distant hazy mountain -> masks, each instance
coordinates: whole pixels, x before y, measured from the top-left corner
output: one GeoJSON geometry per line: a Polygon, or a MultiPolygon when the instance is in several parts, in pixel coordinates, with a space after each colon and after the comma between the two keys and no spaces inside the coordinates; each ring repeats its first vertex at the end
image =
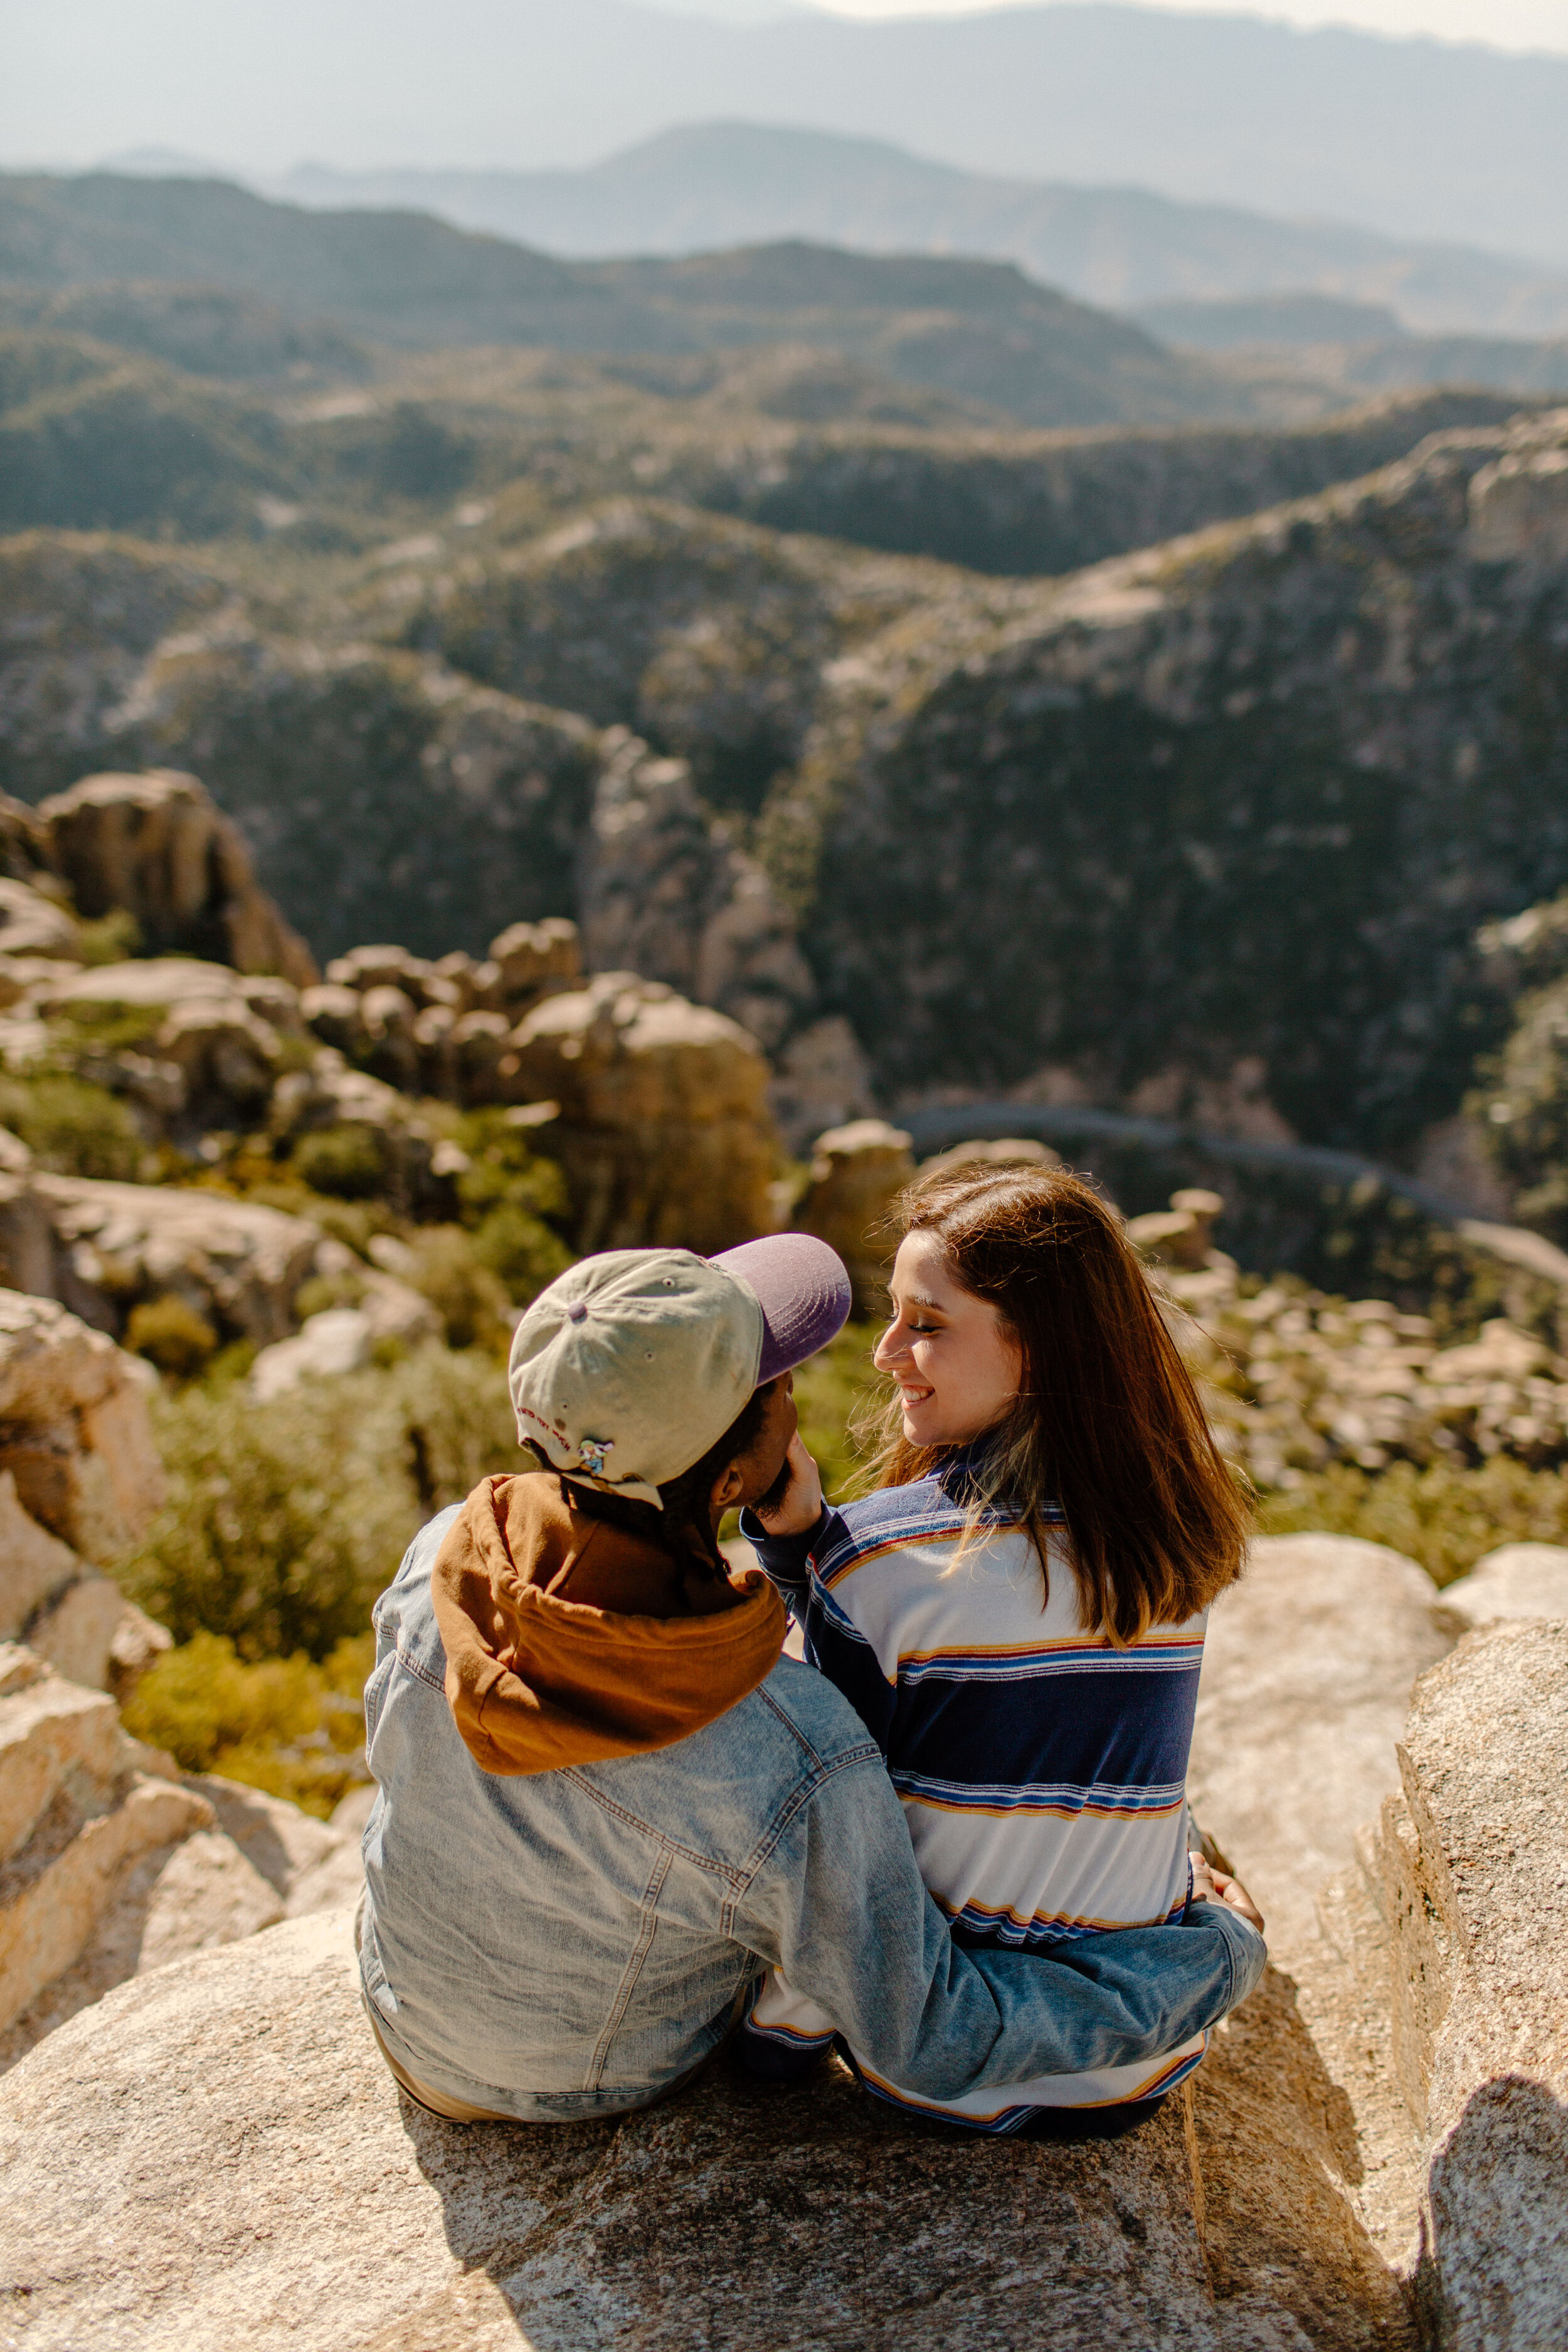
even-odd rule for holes
{"type": "Polygon", "coordinates": [[[0,107],[0,155],[91,154],[151,145],[222,155],[251,173],[313,156],[345,168],[465,163],[518,170],[584,164],[681,121],[758,120],[894,141],[971,172],[1089,185],[1132,184],[1186,201],[1349,220],[1398,238],[1456,239],[1568,267],[1568,59],[1219,16],[1112,4],[1004,7],[973,16],[862,22],[809,14],[762,24],[720,23],[611,0],[445,0],[439,9],[372,0],[55,0],[8,9],[0,107]]]}
{"type": "Polygon", "coordinates": [[[504,235],[559,255],[680,254],[785,237],[808,237],[872,251],[950,251],[1016,261],[1038,278],[1102,307],[1129,308],[1300,291],[1393,308],[1410,328],[1433,333],[1568,333],[1568,278],[1465,247],[1394,241],[1331,223],[1277,220],[1232,207],[1180,203],[1128,188],[1078,188],[988,178],[923,160],[886,142],[732,122],[675,129],[584,170],[510,173],[402,169],[356,174],[303,166],[274,185],[297,202],[323,206],[411,205],[466,226],[504,235]]]}
{"type": "MultiPolygon", "coordinates": [[[[1149,424],[1253,414],[1247,391],[1206,360],[1173,353],[1139,328],[1033,282],[1010,265],[942,256],[868,256],[795,241],[692,257],[568,263],[491,236],[468,234],[425,215],[405,211],[308,212],[220,182],[105,175],[0,177],[0,288],[100,290],[77,320],[117,314],[147,290],[211,288],[272,306],[277,320],[232,321],[225,335],[264,341],[292,322],[328,321],[351,333],[408,346],[521,344],[581,353],[633,355],[649,390],[660,359],[784,345],[838,354],[876,377],[936,393],[971,416],[1047,426],[1132,421],[1149,424]]],[[[167,353],[184,310],[170,298],[156,303],[140,346],[167,353]]],[[[690,392],[691,367],[663,372],[678,397],[690,392]]]]}

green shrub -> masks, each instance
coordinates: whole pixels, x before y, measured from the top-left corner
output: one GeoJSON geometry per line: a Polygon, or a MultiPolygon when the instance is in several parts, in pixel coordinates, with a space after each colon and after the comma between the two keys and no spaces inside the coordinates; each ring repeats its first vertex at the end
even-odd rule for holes
{"type": "Polygon", "coordinates": [[[795,1388],[802,1437],[818,1465],[827,1498],[841,1502],[852,1490],[866,1458],[853,1426],[869,1406],[885,1393],[885,1384],[871,1365],[870,1356],[883,1328],[879,1322],[850,1323],[827,1348],[795,1372],[795,1388]]]}
{"type": "Polygon", "coordinates": [[[1568,1542],[1568,1469],[1532,1470],[1512,1457],[1499,1455],[1475,1468],[1397,1462],[1374,1474],[1343,1464],[1335,1465],[1287,1492],[1263,1497],[1258,1518],[1264,1533],[1320,1532],[1356,1536],[1388,1546],[1422,1564],[1440,1586],[1467,1572],[1482,1555],[1506,1543],[1519,1541],[1568,1542]]]}
{"type": "Polygon", "coordinates": [[[358,1307],[364,1295],[364,1280],[358,1272],[351,1270],[341,1274],[311,1276],[300,1286],[294,1297],[292,1310],[296,1319],[301,1322],[319,1313],[342,1307],[358,1307]]]}
{"type": "Polygon", "coordinates": [[[504,1374],[491,1357],[456,1355],[430,1346],[395,1367],[308,1384],[259,1406],[237,1381],[209,1383],[154,1400],[155,1429],[171,1479],[170,1504],[120,1575],[127,1590],[184,1644],[200,1632],[227,1637],[245,1663],[304,1654],[321,1659],[344,1637],[363,1633],[374,1596],[391,1580],[404,1549],[425,1517],[465,1495],[487,1473],[517,1468],[520,1459],[504,1374]]]}
{"type": "Polygon", "coordinates": [[[161,1371],[179,1380],[191,1380],[205,1369],[218,1348],[218,1334],[209,1320],[176,1293],[167,1293],[153,1300],[142,1302],[133,1308],[127,1321],[124,1343],[131,1350],[146,1358],[161,1371]]]}
{"type": "Polygon", "coordinates": [[[440,1225],[417,1230],[409,1242],[415,1261],[407,1279],[434,1307],[441,1318],[448,1347],[458,1349],[478,1347],[503,1356],[510,1340],[510,1300],[497,1276],[478,1257],[473,1239],[460,1225],[440,1225]]]}
{"type": "Polygon", "coordinates": [[[492,1273],[513,1306],[525,1306],[572,1262],[572,1254],[557,1234],[538,1216],[515,1202],[502,1202],[489,1211],[472,1233],[472,1255],[479,1265],[492,1273]]]}
{"type": "Polygon", "coordinates": [[[78,941],[82,963],[99,969],[132,959],[142,952],[144,942],[142,929],[134,914],[124,908],[114,908],[100,918],[80,924],[78,941]]]}
{"type": "Polygon", "coordinates": [[[60,1006],[51,1017],[57,1055],[69,1061],[81,1053],[95,1048],[103,1053],[152,1052],[166,1015],[163,1007],[132,1003],[120,1000],[88,1000],[60,1006]]]}
{"type": "Polygon", "coordinates": [[[41,1168],[58,1174],[114,1181],[137,1181],[145,1153],[144,1140],[128,1107],[104,1088],[70,1076],[47,1074],[32,1078],[9,1077],[0,1081],[0,1124],[11,1129],[29,1147],[41,1168]]]}
{"type": "Polygon", "coordinates": [[[463,1223],[472,1234],[475,1260],[494,1275],[513,1305],[526,1305],[571,1262],[571,1251],[546,1220],[568,1215],[568,1196],[559,1164],[532,1151],[527,1135],[503,1108],[488,1108],[468,1113],[456,1124],[455,1138],[470,1160],[456,1186],[463,1223]]]}
{"type": "Polygon", "coordinates": [[[504,1365],[479,1349],[461,1352],[427,1349],[412,1357],[391,1375],[391,1388],[401,1413],[404,1467],[416,1497],[421,1519],[466,1496],[485,1475],[529,1468],[532,1464],[521,1454],[504,1365]]]}
{"type": "Polygon", "coordinates": [[[468,1156],[469,1165],[458,1180],[457,1189],[468,1222],[478,1222],[499,1204],[516,1206],[542,1217],[565,1217],[569,1205],[563,1173],[556,1162],[533,1151],[528,1140],[528,1130],[516,1125],[505,1108],[487,1108],[466,1113],[457,1125],[456,1140],[468,1156]]]}
{"type": "Polygon", "coordinates": [[[293,1156],[293,1170],[300,1181],[315,1192],[349,1200],[366,1200],[382,1192],[389,1178],[385,1140],[377,1129],[359,1124],[344,1124],[307,1135],[299,1142],[293,1156]]]}
{"type": "Polygon", "coordinates": [[[254,1663],[243,1662],[231,1640],[201,1631],[187,1643],[164,1654],[142,1679],[122,1713],[132,1735],[171,1752],[184,1770],[217,1773],[283,1797],[324,1818],[353,1785],[365,1777],[358,1752],[363,1738],[363,1686],[374,1660],[374,1638],[367,1633],[341,1641],[321,1664],[301,1654],[254,1663]]]}

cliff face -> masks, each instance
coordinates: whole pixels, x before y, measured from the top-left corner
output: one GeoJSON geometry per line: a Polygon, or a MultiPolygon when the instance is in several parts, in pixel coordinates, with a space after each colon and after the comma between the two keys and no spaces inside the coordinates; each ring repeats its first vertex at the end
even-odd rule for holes
{"type": "MultiPolygon", "coordinates": [[[[173,765],[198,772],[251,843],[258,878],[321,956],[390,933],[420,953],[482,946],[510,920],[577,916],[600,969],[627,962],[752,1024],[775,1055],[824,1013],[850,1022],[893,1105],[940,1088],[1038,1091],[1225,1121],[1392,1153],[1456,1111],[1508,1017],[1475,952],[1475,930],[1568,885],[1568,416],[1440,434],[1383,472],[1058,580],[991,579],[924,560],[795,537],[645,496],[616,496],[543,530],[529,484],[455,509],[439,529],[372,551],[267,571],[232,549],[197,561],[119,541],[39,535],[5,543],[0,748],[10,789],[31,798],[94,767],[173,765]],[[647,877],[616,795],[628,755],[619,728],[680,766],[659,784],[658,854],[647,877]]],[[[1292,446],[1235,450],[1206,495],[1243,496],[1250,469],[1307,463],[1292,446]]],[[[1085,529],[1090,451],[1081,445],[1056,487],[1085,529]]],[[[1144,513],[1131,478],[1106,499],[1131,530],[1144,513]]],[[[1173,459],[1160,498],[1198,499],[1173,459]]],[[[1139,453],[1107,443],[1108,482],[1139,453]]]]}
{"type": "Polygon", "coordinates": [[[1398,460],[1432,432],[1502,425],[1518,405],[1504,394],[1445,390],[1388,399],[1291,433],[1231,426],[1017,435],[888,431],[836,426],[791,434],[712,431],[663,460],[668,488],[696,502],[784,530],[820,532],[889,551],[928,555],[988,573],[1059,574],[1228,519],[1309,495],[1398,460]]]}
{"type": "Polygon", "coordinates": [[[1471,942],[1478,923],[1560,886],[1568,871],[1568,415],[1506,433],[1447,435],[1367,481],[1077,575],[988,635],[909,624],[864,653],[838,728],[819,751],[820,858],[811,947],[828,1005],[849,1013],[895,1093],[943,1085],[1010,1088],[1053,1066],[1107,1099],[1151,1087],[1178,1108],[1185,1091],[1262,1065],[1269,1104],[1301,1135],[1393,1148],[1455,1107],[1488,1023],[1471,942]]]}

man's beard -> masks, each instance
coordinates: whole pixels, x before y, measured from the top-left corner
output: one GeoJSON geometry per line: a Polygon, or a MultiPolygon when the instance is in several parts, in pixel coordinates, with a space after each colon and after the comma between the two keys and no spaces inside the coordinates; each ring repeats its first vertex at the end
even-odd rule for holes
{"type": "Polygon", "coordinates": [[[764,1494],[751,1506],[755,1513],[764,1517],[777,1509],[782,1504],[791,1482],[793,1466],[787,1452],[776,1477],[764,1494]]]}

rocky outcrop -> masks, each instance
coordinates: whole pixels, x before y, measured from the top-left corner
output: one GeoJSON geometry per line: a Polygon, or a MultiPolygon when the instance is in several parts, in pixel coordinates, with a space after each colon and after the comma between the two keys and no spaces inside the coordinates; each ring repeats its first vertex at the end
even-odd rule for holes
{"type": "Polygon", "coordinates": [[[146,945],[155,952],[176,951],[216,958],[245,972],[277,973],[303,987],[318,977],[310,951],[258,886],[248,846],[195,777],[167,769],[136,774],[107,773],[89,776],[41,804],[37,813],[51,865],[68,885],[79,914],[91,919],[121,909],[134,917],[146,945]]]}
{"type": "Polygon", "coordinates": [[[113,1343],[50,1300],[0,1290],[0,1642],[23,1637],[81,1682],[124,1688],[167,1639],[86,1563],[112,1563],[147,1529],[164,1499],[165,1483],[135,1366],[113,1343]]]}
{"type": "Polygon", "coordinates": [[[1005,436],[852,427],[724,436],[711,426],[669,459],[669,486],[697,501],[785,531],[809,531],[997,573],[1061,575],[1116,555],[1321,490],[1402,458],[1432,432],[1506,425],[1517,405],[1508,395],[1446,391],[1386,398],[1296,432],[1192,427],[1005,436]]]}
{"type": "Polygon", "coordinates": [[[79,927],[56,899],[22,880],[0,879],[0,958],[5,959],[0,982],[17,993],[25,982],[15,968],[16,959],[72,962],[79,956],[79,927]]]}
{"type": "MultiPolygon", "coordinates": [[[[417,953],[439,957],[455,944],[476,955],[509,922],[576,913],[575,864],[596,774],[598,731],[583,718],[494,691],[421,656],[342,638],[361,618],[340,610],[333,620],[310,618],[300,638],[265,635],[232,612],[207,634],[184,632],[155,650],[143,667],[116,754],[193,768],[252,846],[263,887],[284,906],[323,960],[368,939],[402,939],[417,953]]],[[[405,606],[386,617],[395,631],[407,623],[405,606]]]]}
{"type": "Polygon", "coordinates": [[[79,1072],[136,1104],[152,1130],[190,1139],[206,1126],[249,1124],[257,1119],[271,1093],[287,1037],[302,1034],[298,992],[289,981],[272,975],[242,975],[227,966],[194,958],[171,956],[122,961],[36,983],[12,1019],[26,1014],[46,1024],[28,1059],[59,1050],[59,1016],[79,1029],[72,1059],[79,1072]],[[108,1024],[128,1013],[145,1015],[144,1032],[134,1047],[111,1044],[94,1035],[92,1022],[108,1024]]]}
{"type": "Polygon", "coordinates": [[[121,1333],[133,1307],[171,1295],[183,1298],[219,1329],[265,1345],[289,1335],[294,1294],[313,1268],[321,1233],[307,1221],[215,1192],[103,1181],[39,1174],[31,1181],[57,1236],[57,1292],[74,1311],[101,1332],[121,1333]]]}
{"type": "Polygon", "coordinates": [[[1254,1540],[1243,1579],[1215,1604],[1206,1642],[1189,1781],[1194,1811],[1256,1894],[1268,1919],[1271,1950],[1286,1966],[1316,1932],[1315,1892],[1327,1875],[1354,1862],[1356,1830],[1376,1818],[1384,1799],[1397,1784],[1395,1752],[1415,1677],[1443,1656],[1450,1643],[1435,1616],[1438,1591],[1424,1570],[1387,1548],[1350,1538],[1299,1535],[1254,1540]]]}
{"type": "Polygon", "coordinates": [[[1546,1619],[1568,1622],[1568,1547],[1526,1542],[1506,1545],[1479,1559],[1470,1572],[1442,1589],[1442,1611],[1467,1630],[1498,1620],[1546,1619]]]}
{"type": "Polygon", "coordinates": [[[138,1770],[111,1698],[79,1688],[53,1674],[29,1650],[0,1649],[5,1687],[0,1697],[0,1742],[6,1791],[0,1853],[0,2031],[12,2027],[79,1958],[113,1902],[127,1867],[156,1849],[172,1846],[212,1822],[212,1810],[198,1794],[138,1770]]]}
{"type": "MultiPolygon", "coordinates": [[[[1220,1196],[1194,1189],[1176,1193],[1172,1209],[1131,1219],[1129,1234],[1156,1270],[1178,1343],[1199,1384],[1221,1447],[1263,1488],[1285,1488],[1337,1459],[1375,1471],[1396,1460],[1473,1465],[1507,1454],[1540,1467],[1568,1460],[1568,1361],[1537,1331],[1493,1316],[1472,1340],[1441,1348],[1430,1317],[1403,1313],[1387,1298],[1333,1299],[1289,1276],[1255,1289],[1209,1238],[1220,1196]]],[[[1506,1283],[1511,1272],[1504,1250],[1550,1252],[1539,1235],[1474,1225],[1467,1231],[1485,1242],[1506,1283]]],[[[1542,1279],[1528,1306],[1558,1301],[1563,1294],[1542,1279]]],[[[1521,1288],[1533,1279],[1528,1265],[1520,1268],[1521,1288]]]]}
{"type": "Polygon", "coordinates": [[[795,1228],[815,1234],[837,1251],[850,1275],[857,1313],[867,1317],[886,1311],[888,1273],[897,1239],[888,1223],[893,1202],[916,1173],[909,1134],[880,1119],[862,1118],[819,1135],[814,1144],[807,1190],[795,1208],[795,1228]]]}
{"type": "MultiPolygon", "coordinates": [[[[1243,1581],[1215,1606],[1206,1647],[1189,1788],[1205,1830],[1258,1894],[1268,1916],[1271,1954],[1288,1974],[1320,2114],[1337,2118],[1323,2169],[1386,2263],[1416,2282],[1426,2342],[1466,2351],[1546,2352],[1562,2306],[1568,2140],[1563,1991],[1552,1972],[1564,1940],[1560,1864],[1561,1756],[1568,1694],[1568,1633],[1561,1622],[1494,1623],[1446,1655],[1460,1615],[1409,1560],[1352,1539],[1306,1536],[1256,1543],[1243,1581]]],[[[1210,2085],[1199,2133],[1235,2134],[1210,2085]]],[[[1252,2003],[1220,2039],[1259,2030],[1252,2003]]]]}
{"type": "Polygon", "coordinates": [[[676,1244],[710,1254],[767,1229],[776,1147],[765,1107],[769,1068],[755,1041],[732,1020],[684,1000],[668,988],[625,972],[598,974],[584,989],[546,998],[518,1026],[513,1037],[516,1099],[558,1103],[560,1117],[540,1132],[543,1147],[567,1171],[581,1251],[676,1244]]]}
{"type": "Polygon", "coordinates": [[[1395,2060],[1400,2084],[1427,2155],[1424,2242],[1417,2280],[1431,2341],[1455,2352],[1542,2352],[1560,2342],[1568,2294],[1568,1885],[1563,1871],[1563,1757],[1568,1739],[1568,1622],[1502,1624],[1471,1636],[1419,1682],[1398,1753],[1402,1785],[1382,1809],[1383,1905],[1392,1941],[1395,2060]]]}
{"type": "Polygon", "coordinates": [[[125,1737],[111,1696],[74,1685],[26,1647],[0,1645],[0,2071],[116,1984],[295,1916],[354,1898],[364,1806],[350,1799],[342,1823],[325,1824],[260,1791],[212,1777],[181,1777],[174,1760],[125,1737]]]}
{"type": "Polygon", "coordinates": [[[1389,1151],[1458,1108],[1487,1031],[1473,932],[1568,881],[1560,636],[1566,587],[1554,525],[1567,422],[1562,413],[1504,430],[1444,434],[1383,474],[1037,588],[992,622],[976,599],[945,600],[860,647],[839,678],[833,746],[817,782],[819,877],[807,934],[826,1010],[853,1020],[889,1092],[952,1085],[1004,1093],[1047,1067],[1070,1069],[1098,1101],[1123,1100],[1161,1072],[1215,1081],[1257,1056],[1271,1109],[1301,1139],[1389,1151]],[[1507,482],[1527,485],[1530,525],[1487,521],[1507,482]]]}
{"type": "Polygon", "coordinates": [[[509,1083],[517,1065],[510,1057],[514,1025],[541,998],[570,990],[582,977],[577,924],[554,916],[536,923],[514,922],[494,939],[483,961],[454,950],[434,963],[394,944],[356,947],[329,965],[325,983],[303,992],[301,1016],[328,1047],[348,1056],[374,1076],[392,1086],[474,1107],[513,1099],[509,1083]]]}
{"type": "MultiPolygon", "coordinates": [[[[128,1356],[49,1298],[26,1298],[16,1291],[0,1291],[0,1466],[31,1517],[87,1559],[114,1559],[144,1530],[163,1504],[165,1491],[142,1386],[128,1356]]],[[[11,1618],[38,1605],[45,1587],[9,1603],[11,1618]]]]}
{"type": "Polygon", "coordinates": [[[819,666],[837,649],[830,595],[805,553],[747,526],[647,499],[612,500],[488,564],[474,560],[435,586],[411,633],[459,668],[506,692],[580,711],[604,728],[632,728],[660,753],[688,761],[704,800],[720,808],[756,809],[773,777],[797,758],[816,701],[819,666]]]}
{"type": "Polygon", "coordinates": [[[606,760],[595,798],[583,868],[582,903],[585,950],[591,969],[635,971],[731,1015],[771,1050],[798,1025],[815,993],[811,973],[795,942],[794,923],[760,866],[714,829],[698,800],[686,761],[651,756],[641,740],[618,729],[605,737],[606,760]]]}
{"type": "MultiPolygon", "coordinates": [[[[1568,1630],[1521,1623],[1472,1638],[1419,1679],[1407,1719],[1397,1682],[1443,1646],[1426,1579],[1394,1554],[1320,1537],[1259,1546],[1247,1581],[1215,1611],[1194,1785],[1209,1831],[1258,1881],[1288,1960],[1217,2032],[1192,2096],[1126,2142],[1077,2148],[951,2137],[876,2106],[834,2062],[795,2092],[762,2093],[717,2063],[689,2092],[636,2117],[548,2131],[447,2127],[399,2099],[363,2024],[345,1908],[253,1932],[269,1917],[353,1896],[363,1794],[327,1829],[226,1782],[185,1783],[213,1818],[122,1882],[145,1972],[72,2015],[90,1992],[59,1993],[50,2032],[0,2087],[0,2244],[30,2330],[47,2347],[114,2330],[128,2344],[205,2346],[243,2310],[247,2339],[326,2352],[367,2345],[608,2344],[978,2346],[1026,2327],[1064,2344],[1204,2347],[1204,2352],[1415,2352],[1412,2273],[1431,2343],[1481,2352],[1548,2352],[1561,2307],[1566,2137],[1560,1864],[1552,1836],[1568,1686],[1568,1630]],[[1352,1875],[1373,1869],[1378,1898],[1353,1916],[1325,1883],[1322,1921],[1360,1939],[1351,1953],[1306,1924],[1313,1874],[1354,1853],[1352,1816],[1385,1794],[1381,1863],[1363,1840],[1352,1875]],[[1424,2199],[1427,2234],[1411,2266],[1408,2226],[1424,2199]],[[1293,1667],[1301,1713],[1283,1721],[1282,1676],[1293,1667]],[[1204,1743],[1237,1761],[1231,1780],[1206,1769],[1204,1743]],[[836,2230],[800,2231],[801,2211],[836,2213],[836,2230]],[[1255,1791],[1284,1810],[1259,1831],[1255,1791]]],[[[109,1722],[79,1699],[64,1711],[110,1765],[109,1722]]],[[[68,1732],[37,1733],[37,1804],[68,1732]]]]}
{"type": "Polygon", "coordinates": [[[54,1301],[0,1291],[0,2065],[122,1977],[269,1924],[289,1901],[338,1900],[353,1887],[342,1859],[354,1841],[254,1791],[182,1780],[173,1760],[126,1738],[117,1706],[170,1639],[89,1562],[114,1560],[145,1532],[165,1499],[165,1480],[150,1426],[140,1366],[54,1301]]]}
{"type": "Polygon", "coordinates": [[[372,2045],[355,1985],[346,1912],[282,1927],[125,1987],[49,2038],[0,2085],[0,2245],[37,2343],[53,2347],[113,2331],[128,2344],[203,2347],[240,2329],[258,2351],[352,2352],[416,2342],[426,2352],[637,2343],[658,2352],[702,2344],[764,2352],[809,2344],[975,2347],[1019,2331],[1061,2345],[1270,2352],[1391,2342],[1368,2300],[1335,2302],[1310,2271],[1288,2283],[1313,2326],[1308,2336],[1270,2272],[1215,2301],[1180,2106],[1123,2142],[1076,2149],[1006,2141],[984,2147],[908,2124],[866,2097],[837,2064],[800,2091],[763,2094],[719,2067],[683,2097],[620,2121],[530,2130],[447,2126],[401,2101],[372,2045]]]}

